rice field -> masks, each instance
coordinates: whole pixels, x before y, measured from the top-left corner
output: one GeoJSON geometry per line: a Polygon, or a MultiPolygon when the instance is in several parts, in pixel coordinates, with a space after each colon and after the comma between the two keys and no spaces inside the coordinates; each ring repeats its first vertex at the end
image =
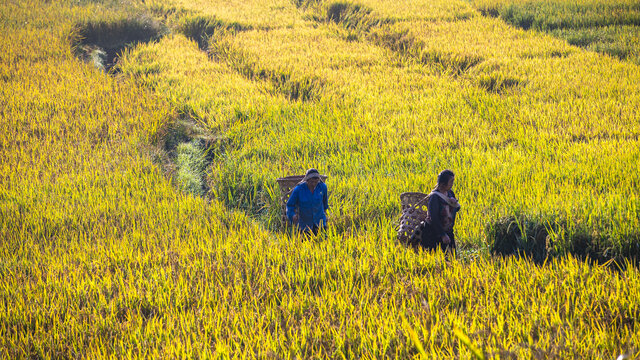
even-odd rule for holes
{"type": "Polygon", "coordinates": [[[607,26],[616,37],[634,36],[636,5],[627,1],[529,2],[561,14],[544,13],[527,30],[502,15],[506,8],[521,9],[507,1],[333,1],[67,0],[55,2],[28,0],[0,3],[0,239],[0,355],[4,358],[552,358],[636,358],[640,356],[640,274],[635,261],[640,253],[639,143],[640,69],[636,63],[587,50],[553,31],[569,32],[589,26],[607,26]],[[394,227],[400,213],[399,193],[431,190],[438,172],[447,167],[457,173],[454,189],[464,207],[455,228],[459,250],[455,257],[408,248],[397,242],[394,227]],[[281,229],[278,177],[302,173],[310,166],[329,176],[329,229],[318,237],[308,238],[281,229]],[[526,237],[527,230],[542,227],[548,232],[548,258],[537,264],[526,256],[492,256],[491,247],[504,236],[526,237]],[[575,9],[591,9],[573,26],[549,26],[564,22],[575,9]]]}
{"type": "Polygon", "coordinates": [[[602,0],[580,1],[566,1],[562,0],[546,1],[532,0],[522,1],[500,0],[472,0],[471,2],[484,16],[499,17],[508,23],[521,28],[543,31],[565,40],[570,44],[632,62],[640,65],[640,54],[638,50],[640,42],[640,4],[634,1],[610,1],[602,0]]]}

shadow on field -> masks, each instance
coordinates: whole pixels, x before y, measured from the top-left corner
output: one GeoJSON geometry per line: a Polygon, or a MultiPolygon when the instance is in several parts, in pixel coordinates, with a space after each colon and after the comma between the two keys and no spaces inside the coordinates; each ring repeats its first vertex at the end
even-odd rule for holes
{"type": "Polygon", "coordinates": [[[622,270],[631,264],[640,265],[640,233],[632,234],[622,238],[588,229],[582,225],[569,225],[566,220],[558,217],[536,217],[525,214],[518,214],[512,216],[502,217],[488,224],[485,228],[485,233],[493,254],[504,256],[520,256],[529,258],[536,264],[544,264],[548,258],[570,254],[583,261],[601,265],[605,264],[613,269],[622,270]]]}
{"type": "Polygon", "coordinates": [[[252,26],[243,24],[236,22],[226,22],[215,17],[211,17],[200,15],[196,15],[183,18],[178,25],[176,29],[190,39],[197,42],[200,49],[204,51],[208,50],[211,37],[220,33],[226,34],[230,33],[233,34],[242,31],[253,30],[252,26]]]}
{"type": "Polygon", "coordinates": [[[72,42],[76,56],[94,65],[109,74],[114,75],[119,72],[117,65],[119,57],[126,48],[158,39],[167,33],[167,28],[163,25],[149,16],[142,15],[135,17],[125,17],[112,20],[90,21],[78,25],[72,42]]]}

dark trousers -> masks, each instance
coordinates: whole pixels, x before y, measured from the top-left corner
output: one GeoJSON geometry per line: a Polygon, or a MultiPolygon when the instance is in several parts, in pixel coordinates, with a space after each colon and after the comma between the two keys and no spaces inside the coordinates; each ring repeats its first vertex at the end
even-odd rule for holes
{"type": "Polygon", "coordinates": [[[422,237],[420,241],[420,245],[425,249],[434,250],[438,248],[442,249],[444,251],[455,251],[456,247],[455,237],[453,231],[446,232],[451,241],[449,244],[444,244],[440,234],[436,234],[430,226],[425,222],[424,228],[422,231],[422,237]]]}
{"type": "Polygon", "coordinates": [[[307,228],[305,231],[305,233],[309,234],[312,233],[315,235],[317,235],[319,228],[317,225],[315,225],[311,228],[307,228]]]}
{"type": "Polygon", "coordinates": [[[301,232],[307,235],[317,235],[320,230],[321,229],[325,226],[322,225],[318,226],[319,225],[313,225],[312,227],[300,228],[299,229],[301,232]]]}

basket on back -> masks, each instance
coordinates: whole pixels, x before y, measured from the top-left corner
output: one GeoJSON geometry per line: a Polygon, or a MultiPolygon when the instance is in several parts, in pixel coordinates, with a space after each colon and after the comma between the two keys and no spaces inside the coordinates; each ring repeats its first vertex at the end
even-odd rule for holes
{"type": "Polygon", "coordinates": [[[425,221],[428,213],[427,206],[428,205],[427,198],[428,194],[416,192],[405,192],[400,195],[402,213],[398,227],[398,240],[402,243],[413,246],[417,246],[421,238],[420,229],[421,222],[425,221]]]}
{"type": "MultiPolygon", "coordinates": [[[[288,224],[288,220],[286,214],[286,204],[290,196],[293,189],[301,182],[305,175],[294,175],[281,178],[279,178],[276,180],[280,188],[281,196],[280,200],[281,204],[281,221],[283,228],[288,224]]],[[[324,175],[320,175],[321,179],[324,183],[329,176],[324,175]]],[[[297,215],[298,210],[296,210],[297,215]]]]}

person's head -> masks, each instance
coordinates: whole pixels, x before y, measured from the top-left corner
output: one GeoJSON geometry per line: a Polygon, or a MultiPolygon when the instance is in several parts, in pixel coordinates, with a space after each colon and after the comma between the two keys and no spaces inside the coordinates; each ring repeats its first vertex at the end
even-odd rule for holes
{"type": "Polygon", "coordinates": [[[443,170],[438,176],[437,180],[437,184],[436,188],[442,191],[447,191],[452,189],[454,181],[455,176],[453,172],[453,171],[446,169],[448,170],[443,170]]]}
{"type": "Polygon", "coordinates": [[[319,174],[318,170],[314,169],[315,168],[311,168],[307,170],[303,179],[303,182],[305,182],[312,188],[314,188],[321,180],[320,174],[319,174]]]}

